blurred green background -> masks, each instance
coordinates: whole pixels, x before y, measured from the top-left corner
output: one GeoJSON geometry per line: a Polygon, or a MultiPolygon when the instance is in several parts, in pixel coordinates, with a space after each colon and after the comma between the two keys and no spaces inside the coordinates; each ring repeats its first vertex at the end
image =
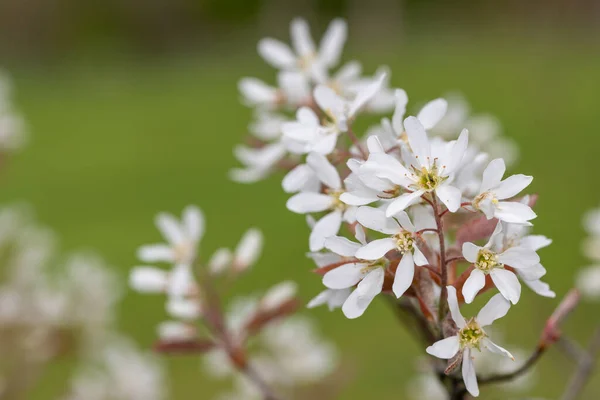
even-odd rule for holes
{"type": "MultiPolygon", "coordinates": [[[[566,293],[578,268],[588,263],[580,253],[582,213],[600,203],[597,169],[600,140],[598,129],[600,81],[600,30],[595,26],[600,10],[595,2],[552,1],[534,4],[463,1],[324,1],[320,2],[216,1],[108,1],[101,4],[74,1],[4,0],[0,5],[0,60],[15,79],[16,103],[28,121],[32,141],[21,153],[10,158],[1,176],[0,202],[26,201],[34,205],[40,220],[58,231],[65,249],[93,248],[105,257],[126,281],[128,270],[136,264],[135,249],[142,244],[160,240],[151,220],[159,210],[177,213],[190,202],[201,206],[208,218],[208,232],[201,246],[206,259],[217,246],[234,245],[248,226],[259,226],[266,235],[266,247],[260,264],[235,287],[241,294],[264,289],[286,278],[299,282],[304,301],[321,291],[320,279],[309,272],[313,266],[305,257],[308,233],[303,217],[287,212],[279,176],[248,187],[228,181],[227,170],[236,165],[231,148],[243,139],[251,113],[240,104],[235,82],[242,76],[258,76],[274,83],[274,73],[255,53],[255,44],[265,33],[288,41],[287,24],[295,14],[308,17],[318,38],[330,18],[341,14],[350,20],[350,37],[344,59],[359,59],[369,74],[381,63],[391,66],[393,86],[407,89],[413,105],[452,91],[462,91],[476,112],[490,112],[499,118],[506,134],[519,143],[522,157],[513,170],[535,176],[531,191],[539,194],[535,232],[554,238],[554,244],[540,255],[549,272],[546,278],[560,297],[566,293]]],[[[396,322],[384,304],[377,302],[357,321],[346,320],[340,312],[328,313],[324,308],[305,313],[318,320],[322,333],[339,344],[347,377],[342,399],[403,399],[418,356],[425,353],[396,322]]],[[[559,301],[537,297],[525,288],[522,300],[498,326],[506,331],[504,343],[532,349],[547,316],[559,301]]],[[[165,317],[162,298],[128,292],[120,309],[119,327],[148,348],[154,342],[156,325],[165,317]]],[[[204,379],[198,357],[167,357],[173,399],[211,399],[222,385],[204,379]]],[[[530,394],[554,400],[564,388],[573,365],[553,349],[538,367],[538,385],[530,394]]],[[[586,341],[599,318],[599,306],[585,303],[568,322],[566,332],[586,341]]],[[[50,371],[34,399],[50,399],[64,387],[60,378],[70,366],[66,361],[50,371]]],[[[584,399],[598,398],[600,380],[591,381],[584,399]]],[[[497,399],[506,398],[488,388],[480,398],[497,399]]]]}

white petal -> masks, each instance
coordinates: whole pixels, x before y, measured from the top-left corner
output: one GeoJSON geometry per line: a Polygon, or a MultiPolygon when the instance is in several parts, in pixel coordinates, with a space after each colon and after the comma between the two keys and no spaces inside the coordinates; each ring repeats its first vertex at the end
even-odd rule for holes
{"type": "Polygon", "coordinates": [[[511,247],[504,252],[498,255],[498,261],[506,265],[508,265],[514,268],[525,268],[533,266],[540,262],[540,258],[534,250],[529,249],[522,247],[511,247]]]}
{"type": "Polygon", "coordinates": [[[462,249],[462,253],[466,260],[471,263],[475,263],[477,261],[481,247],[469,242],[465,242],[467,243],[464,243],[462,249]]]}
{"type": "Polygon", "coordinates": [[[419,266],[428,265],[429,263],[425,256],[424,255],[419,248],[415,245],[413,245],[413,255],[415,264],[419,266]]]}
{"type": "Polygon", "coordinates": [[[467,130],[465,128],[461,133],[457,141],[453,144],[451,149],[448,154],[448,158],[443,162],[445,162],[444,175],[448,175],[454,172],[461,164],[463,160],[468,144],[468,139],[469,135],[467,130]]]}
{"type": "Polygon", "coordinates": [[[404,230],[408,232],[413,233],[417,230],[416,229],[407,213],[403,211],[398,213],[394,215],[394,219],[396,219],[400,225],[404,230]]]}
{"type": "Polygon", "coordinates": [[[404,124],[410,145],[415,155],[421,166],[429,168],[431,164],[431,147],[425,129],[416,117],[409,117],[405,119],[404,124]]]}
{"type": "Polygon", "coordinates": [[[348,297],[342,308],[343,313],[347,318],[352,319],[360,317],[374,298],[376,296],[381,292],[384,280],[384,272],[382,268],[377,268],[369,273],[358,285],[357,289],[348,297]]]}
{"type": "Polygon", "coordinates": [[[456,212],[460,207],[462,194],[460,190],[457,188],[448,184],[445,184],[440,186],[436,189],[436,193],[438,197],[446,206],[450,212],[456,212]]]}
{"type": "Polygon", "coordinates": [[[552,240],[543,235],[529,235],[522,238],[520,242],[520,246],[531,249],[535,251],[548,246],[552,243],[552,240]]]}
{"type": "Polygon", "coordinates": [[[339,18],[332,20],[320,43],[319,54],[319,60],[327,67],[332,67],[338,64],[347,36],[347,25],[345,21],[339,18]]]}
{"type": "Polygon", "coordinates": [[[505,316],[508,312],[511,305],[509,301],[504,298],[502,294],[497,294],[493,296],[479,312],[476,318],[479,324],[483,327],[491,325],[494,321],[505,316]]]}
{"type": "Polygon", "coordinates": [[[131,272],[129,279],[129,285],[136,291],[144,293],[162,293],[166,288],[168,280],[168,275],[166,271],[157,268],[140,266],[141,267],[135,267],[131,272]]]}
{"type": "Polygon", "coordinates": [[[501,201],[497,205],[494,211],[494,216],[500,220],[510,223],[526,223],[532,219],[537,217],[536,213],[527,205],[516,202],[508,202],[501,201]]]}
{"type": "Polygon", "coordinates": [[[214,252],[210,259],[208,264],[209,270],[212,274],[219,274],[225,271],[226,268],[232,264],[233,260],[233,253],[229,249],[225,248],[220,248],[214,252]]]}
{"type": "Polygon", "coordinates": [[[170,296],[184,296],[188,295],[191,289],[195,284],[193,274],[190,266],[186,264],[175,265],[169,276],[169,280],[168,287],[167,291],[170,296]]]}
{"type": "Polygon", "coordinates": [[[519,193],[528,186],[529,186],[533,179],[533,177],[520,174],[518,175],[514,175],[509,177],[500,183],[493,191],[498,199],[507,199],[513,197],[519,193]]]}
{"type": "Polygon", "coordinates": [[[539,263],[531,267],[516,270],[519,277],[524,280],[538,280],[545,275],[547,270],[539,263]]]}
{"type": "Polygon", "coordinates": [[[242,78],[238,84],[238,88],[245,100],[252,105],[274,103],[277,98],[277,89],[271,86],[256,78],[242,78]]]}
{"type": "Polygon", "coordinates": [[[331,154],[335,149],[337,143],[338,135],[337,133],[325,133],[327,134],[322,134],[315,139],[311,147],[311,151],[321,154],[326,155],[331,154]]]}
{"type": "Polygon", "coordinates": [[[378,208],[363,206],[365,207],[359,207],[356,214],[356,218],[359,223],[366,228],[387,234],[397,233],[399,230],[398,224],[393,219],[386,217],[385,212],[378,208]]]}
{"type": "Polygon", "coordinates": [[[344,203],[348,205],[355,206],[361,206],[369,204],[379,200],[379,198],[374,194],[356,191],[357,192],[345,192],[340,195],[340,200],[344,203]]]}
{"type": "Polygon", "coordinates": [[[427,347],[426,352],[429,354],[442,359],[450,359],[455,356],[458,352],[460,347],[459,342],[458,336],[451,336],[436,342],[432,346],[427,347]]]}
{"type": "Polygon", "coordinates": [[[199,208],[194,206],[189,206],[184,209],[183,214],[183,224],[188,235],[191,240],[196,242],[202,239],[205,229],[205,219],[203,214],[199,208]]]}
{"type": "Polygon", "coordinates": [[[328,161],[326,157],[320,154],[314,153],[310,153],[307,157],[307,164],[314,170],[321,182],[330,188],[335,189],[341,189],[341,180],[338,172],[336,168],[328,161]]]}
{"type": "Polygon", "coordinates": [[[305,164],[300,164],[293,169],[287,173],[282,182],[283,189],[287,193],[292,193],[300,191],[304,187],[312,180],[317,180],[314,170],[305,164]]]}
{"type": "Polygon", "coordinates": [[[546,283],[539,280],[532,280],[534,281],[525,280],[524,283],[532,290],[536,293],[544,297],[553,298],[557,297],[556,296],[555,292],[553,292],[550,288],[549,284],[546,283]]]}
{"type": "Polygon", "coordinates": [[[309,56],[315,54],[315,46],[311,36],[309,27],[307,23],[303,18],[297,18],[292,21],[291,26],[291,30],[290,34],[293,46],[298,55],[303,56],[309,56]]]}
{"type": "Polygon", "coordinates": [[[348,114],[350,117],[355,115],[363,106],[375,96],[380,89],[386,77],[386,73],[381,73],[374,81],[366,86],[358,92],[354,100],[352,102],[348,114]]]}
{"type": "Polygon", "coordinates": [[[358,250],[355,255],[357,258],[367,260],[377,260],[381,258],[388,252],[396,247],[396,241],[391,238],[385,238],[372,241],[358,250]]]}
{"type": "Polygon", "coordinates": [[[392,125],[395,133],[398,135],[404,133],[403,120],[406,110],[406,106],[408,102],[408,97],[405,91],[401,89],[397,89],[394,94],[395,94],[395,108],[394,113],[392,119],[392,125]]]}
{"type": "Polygon", "coordinates": [[[512,354],[508,351],[500,346],[497,345],[489,339],[488,338],[484,338],[483,343],[486,348],[493,353],[501,355],[503,355],[514,360],[514,358],[512,354]]]}
{"type": "Polygon", "coordinates": [[[255,263],[261,254],[263,246],[263,236],[261,231],[255,228],[247,230],[246,232],[236,247],[234,259],[234,265],[236,269],[241,270],[245,269],[255,263]]]}
{"type": "Polygon", "coordinates": [[[521,286],[517,277],[514,273],[504,269],[494,268],[490,273],[492,280],[502,295],[508,300],[514,304],[516,304],[520,297],[521,290],[521,286]]]}
{"type": "Polygon", "coordinates": [[[386,216],[391,217],[404,210],[411,205],[416,203],[425,192],[420,190],[410,193],[406,193],[400,196],[393,201],[388,206],[386,210],[386,216]]]}
{"type": "Polygon", "coordinates": [[[326,239],[325,244],[325,248],[339,255],[349,257],[353,257],[359,248],[360,250],[361,244],[351,241],[345,237],[337,236],[333,236],[326,239]]]}
{"type": "Polygon", "coordinates": [[[465,351],[463,356],[462,373],[465,386],[468,391],[472,396],[477,397],[479,396],[479,391],[475,369],[474,363],[472,358],[472,351],[469,347],[465,351]]]}
{"type": "Polygon", "coordinates": [[[314,93],[315,100],[321,109],[326,112],[331,112],[335,116],[341,115],[343,112],[346,104],[344,100],[332,89],[326,86],[320,85],[315,88],[314,93]]]}
{"type": "Polygon", "coordinates": [[[137,254],[138,258],[142,261],[147,262],[174,262],[175,256],[173,249],[169,246],[161,244],[156,244],[154,245],[148,245],[140,247],[137,254]]]}
{"type": "Polygon", "coordinates": [[[477,269],[473,269],[473,270],[465,282],[462,291],[464,298],[466,303],[470,304],[479,292],[485,285],[485,274],[481,271],[477,269]]]}
{"type": "Polygon", "coordinates": [[[327,272],[323,277],[323,284],[330,289],[342,289],[349,288],[357,284],[365,276],[364,269],[369,264],[361,263],[348,263],[327,272]]]}
{"type": "Polygon", "coordinates": [[[187,320],[191,320],[199,318],[202,310],[201,306],[198,301],[183,298],[179,297],[170,297],[166,304],[166,310],[168,314],[172,317],[179,319],[187,320]]]}
{"type": "Polygon", "coordinates": [[[258,46],[258,51],[262,58],[273,67],[280,69],[286,69],[294,67],[296,63],[296,58],[294,54],[288,46],[280,41],[270,38],[266,38],[259,41],[258,46]]]}
{"type": "Polygon", "coordinates": [[[486,192],[493,188],[497,187],[500,183],[506,169],[505,164],[503,159],[499,158],[500,159],[495,159],[490,162],[484,171],[480,190],[480,194],[486,192]]]}
{"type": "Polygon", "coordinates": [[[302,214],[305,213],[319,212],[327,210],[333,205],[334,199],[330,196],[324,194],[307,192],[303,192],[295,195],[288,200],[286,205],[289,210],[293,212],[302,214]]]}
{"type": "Polygon", "coordinates": [[[185,236],[182,227],[179,223],[175,217],[170,214],[166,213],[161,213],[156,216],[155,223],[156,225],[165,239],[166,239],[169,244],[178,244],[182,242],[185,238],[185,236]]]}
{"type": "Polygon", "coordinates": [[[408,252],[403,255],[401,260],[397,268],[395,276],[393,283],[392,289],[397,298],[401,297],[412,284],[414,276],[414,271],[415,267],[413,258],[412,253],[408,252]]]}
{"type": "Polygon", "coordinates": [[[447,298],[450,311],[452,318],[456,324],[459,329],[462,329],[466,324],[466,322],[460,311],[460,308],[458,302],[456,293],[456,289],[452,286],[447,286],[447,298]]]}
{"type": "Polygon", "coordinates": [[[309,243],[310,251],[320,251],[324,246],[325,240],[329,237],[337,235],[342,223],[342,213],[339,211],[333,211],[320,219],[314,226],[309,238],[309,243]]]}
{"type": "Polygon", "coordinates": [[[447,101],[441,98],[438,98],[426,104],[420,111],[417,116],[417,118],[426,130],[433,128],[444,116],[446,112],[448,104],[447,101]]]}

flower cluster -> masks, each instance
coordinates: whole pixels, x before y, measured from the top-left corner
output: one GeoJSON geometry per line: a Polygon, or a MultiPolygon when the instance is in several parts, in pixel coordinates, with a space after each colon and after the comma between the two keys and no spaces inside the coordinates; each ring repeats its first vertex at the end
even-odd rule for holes
{"type": "Polygon", "coordinates": [[[297,387],[319,381],[334,369],[336,356],[333,347],[319,338],[310,322],[300,317],[288,317],[297,310],[296,285],[292,282],[283,282],[273,287],[261,296],[251,296],[232,300],[230,309],[224,312],[221,307],[221,297],[223,290],[258,260],[262,249],[262,234],[254,228],[247,231],[233,251],[227,248],[219,248],[205,264],[200,261],[198,247],[205,230],[204,214],[196,207],[188,206],[183,212],[181,219],[164,212],[156,216],[156,224],[167,243],[142,246],[138,251],[139,258],[146,263],[162,262],[170,265],[168,270],[149,265],[137,266],[130,273],[130,284],[135,290],[146,293],[160,293],[166,295],[166,310],[172,319],[161,324],[158,329],[159,340],[155,347],[157,351],[167,353],[197,353],[205,355],[205,363],[208,374],[217,378],[230,378],[234,384],[234,392],[223,394],[223,399],[262,399],[273,391],[291,393],[297,387]]]}
{"type": "Polygon", "coordinates": [[[288,170],[282,182],[283,189],[291,195],[286,206],[291,212],[308,215],[310,256],[316,263],[326,289],[309,303],[309,307],[326,304],[332,309],[340,307],[347,318],[361,317],[375,297],[381,294],[410,302],[424,319],[427,331],[438,340],[426,352],[443,359],[450,359],[449,375],[462,361],[462,376],[467,390],[474,396],[479,394],[473,358],[482,348],[510,357],[510,353],[491,342],[485,328],[519,302],[522,282],[540,296],[555,297],[548,285],[540,280],[547,272],[540,262],[538,251],[552,242],[544,236],[530,234],[536,197],[521,194],[532,182],[533,177],[521,174],[506,176],[505,156],[512,162],[516,155],[512,142],[498,135],[497,124],[490,117],[470,117],[464,103],[439,98],[427,103],[413,115],[407,114],[408,96],[404,90],[389,88],[389,73],[383,69],[372,78],[359,78],[359,64],[351,61],[333,75],[328,70],[338,63],[347,28],[341,21],[333,21],[317,51],[304,21],[294,20],[291,29],[293,49],[278,41],[268,38],[259,43],[259,52],[267,62],[278,69],[279,87],[274,88],[252,79],[242,79],[240,89],[247,105],[255,107],[256,119],[250,126],[251,133],[258,139],[252,147],[237,147],[235,153],[246,168],[231,172],[234,180],[250,182],[263,178],[278,167],[288,170]],[[460,304],[472,302],[488,289],[498,292],[476,317],[466,320],[459,312],[460,304]],[[384,113],[393,110],[392,115],[359,135],[360,118],[371,112],[384,113]]]}
{"type": "Polygon", "coordinates": [[[584,268],[578,274],[576,283],[578,288],[584,296],[590,299],[596,300],[600,299],[600,265],[597,264],[600,263],[600,209],[596,209],[587,213],[584,218],[584,226],[589,236],[583,243],[583,252],[595,265],[584,268]]]}
{"type": "MultiPolygon", "coordinates": [[[[118,279],[97,255],[86,253],[76,253],[65,257],[57,255],[54,234],[50,229],[37,225],[27,207],[21,205],[0,208],[0,253],[4,263],[3,277],[0,283],[0,351],[4,357],[0,370],[0,397],[28,397],[27,392],[37,383],[36,379],[59,358],[69,355],[82,367],[72,381],[74,393],[69,399],[128,399],[139,398],[161,400],[162,372],[156,363],[142,360],[135,362],[137,351],[129,344],[127,353],[116,349],[121,355],[118,361],[122,369],[128,369],[128,390],[119,396],[114,392],[100,397],[92,394],[105,386],[105,380],[98,375],[83,372],[94,369],[100,355],[112,349],[118,334],[113,330],[114,308],[121,292],[118,279]],[[141,383],[144,368],[150,368],[154,371],[150,382],[141,383]],[[143,395],[149,391],[156,393],[155,398],[143,395]],[[135,363],[139,368],[131,368],[135,363]]],[[[111,390],[117,390],[114,385],[111,390]]]]}

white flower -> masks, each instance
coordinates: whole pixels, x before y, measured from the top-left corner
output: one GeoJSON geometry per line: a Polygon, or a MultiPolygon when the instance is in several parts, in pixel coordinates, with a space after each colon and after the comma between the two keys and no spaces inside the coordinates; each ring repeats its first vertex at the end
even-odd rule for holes
{"type": "Polygon", "coordinates": [[[269,38],[262,39],[258,45],[258,52],[269,64],[278,69],[292,71],[301,71],[317,79],[322,79],[326,70],[338,64],[347,35],[347,27],[345,21],[338,19],[332,21],[322,39],[318,52],[310,34],[309,27],[305,20],[299,18],[292,20],[290,32],[293,46],[293,50],[287,45],[275,39],[269,38]]]}
{"type": "Polygon", "coordinates": [[[583,223],[586,230],[591,236],[585,239],[583,246],[583,251],[586,256],[595,261],[600,261],[600,209],[596,209],[586,213],[583,220],[583,223]]]}
{"type": "Polygon", "coordinates": [[[244,168],[237,168],[230,170],[229,175],[230,179],[239,183],[253,183],[261,180],[268,176],[274,168],[288,153],[285,144],[281,141],[270,143],[259,148],[255,148],[239,145],[234,148],[235,157],[244,165],[244,168]]]}
{"type": "Polygon", "coordinates": [[[502,201],[516,196],[532,182],[533,177],[520,174],[518,175],[513,175],[506,179],[502,180],[506,168],[503,159],[494,159],[483,172],[483,178],[479,192],[472,202],[472,206],[476,209],[482,211],[488,219],[496,218],[502,221],[514,223],[528,224],[530,220],[536,218],[536,214],[531,209],[528,205],[514,201],[502,201]]]}
{"type": "Polygon", "coordinates": [[[282,129],[284,136],[307,145],[307,150],[326,155],[331,153],[335,148],[338,136],[343,132],[347,132],[356,115],[365,105],[380,89],[385,77],[384,73],[356,94],[353,100],[349,101],[341,97],[330,87],[322,85],[317,86],[314,91],[314,97],[317,104],[326,116],[326,121],[322,122],[314,111],[307,107],[300,108],[296,115],[296,121],[282,124],[282,129]]]}
{"type": "Polygon", "coordinates": [[[292,281],[284,281],[274,286],[268,290],[260,300],[258,307],[262,310],[267,311],[275,310],[284,304],[294,299],[297,292],[297,284],[292,281]]]}
{"type": "Polygon", "coordinates": [[[527,274],[527,269],[536,267],[539,263],[540,259],[535,250],[522,245],[509,247],[508,249],[498,248],[498,236],[502,234],[502,225],[499,221],[494,232],[485,246],[481,247],[469,242],[463,244],[462,253],[467,262],[473,263],[473,269],[463,287],[462,292],[467,303],[471,303],[479,291],[485,286],[486,276],[490,275],[493,282],[503,296],[515,305],[520,298],[521,286],[516,274],[504,268],[509,266],[517,270],[523,269],[527,274]]]}
{"type": "Polygon", "coordinates": [[[78,372],[71,385],[71,390],[64,400],[161,400],[166,398],[166,386],[165,377],[161,367],[152,355],[142,353],[126,340],[122,338],[115,338],[99,352],[97,359],[91,362],[78,372]]]}
{"type": "Polygon", "coordinates": [[[480,351],[482,346],[492,352],[514,359],[508,351],[491,341],[483,328],[490,325],[497,319],[505,316],[510,307],[510,303],[499,294],[494,296],[480,311],[477,316],[467,321],[461,314],[456,296],[455,287],[447,286],[448,302],[452,318],[456,324],[459,330],[457,334],[446,338],[435,343],[426,349],[427,353],[442,359],[452,359],[457,353],[462,352],[462,373],[464,382],[467,389],[472,396],[477,397],[479,393],[475,368],[473,361],[474,355],[473,349],[480,351]]]}
{"type": "Polygon", "coordinates": [[[160,213],[156,218],[155,223],[167,243],[142,246],[138,251],[138,257],[145,262],[165,262],[177,264],[190,264],[195,260],[197,253],[197,247],[204,233],[205,226],[203,214],[196,206],[189,206],[184,209],[181,223],[173,215],[166,213],[160,213]]]}
{"type": "Polygon", "coordinates": [[[411,286],[414,276],[415,264],[421,266],[429,263],[417,245],[416,229],[405,211],[400,212],[393,218],[388,218],[383,210],[370,207],[359,207],[356,216],[358,221],[362,226],[390,236],[385,238],[374,240],[361,247],[356,253],[355,257],[366,260],[378,260],[384,257],[390,250],[395,250],[402,254],[402,258],[396,270],[392,289],[398,299],[411,286]]]}
{"type": "Polygon", "coordinates": [[[194,339],[196,338],[198,333],[196,327],[190,323],[178,321],[165,321],[159,325],[157,329],[159,338],[164,341],[168,342],[172,341],[175,342],[183,342],[194,339]]]}
{"type": "Polygon", "coordinates": [[[328,272],[323,276],[323,284],[331,290],[347,290],[357,285],[356,289],[343,300],[342,311],[346,317],[352,319],[360,317],[366,310],[371,302],[382,290],[386,268],[388,264],[387,260],[383,258],[375,260],[360,260],[355,258],[356,252],[366,243],[362,229],[357,231],[358,244],[345,238],[336,236],[328,238],[325,243],[329,250],[343,257],[347,262],[328,272]]]}
{"type": "Polygon", "coordinates": [[[245,270],[256,263],[262,251],[263,243],[263,236],[261,231],[255,228],[251,228],[245,233],[235,249],[233,260],[233,268],[237,271],[245,270]]]}
{"type": "Polygon", "coordinates": [[[314,171],[321,182],[327,186],[325,193],[305,192],[298,193],[289,199],[287,203],[287,207],[290,211],[301,214],[327,211],[331,211],[320,219],[313,227],[309,240],[310,250],[315,251],[321,250],[324,246],[325,239],[338,233],[343,220],[349,222],[353,222],[354,207],[349,207],[340,200],[340,195],[345,191],[343,187],[341,179],[337,170],[324,156],[316,153],[311,153],[307,158],[307,163],[314,171]]]}
{"type": "Polygon", "coordinates": [[[409,169],[403,166],[397,159],[390,155],[377,153],[369,155],[369,160],[364,164],[363,168],[375,171],[378,177],[388,179],[395,184],[402,186],[411,192],[401,195],[388,206],[386,214],[392,216],[418,201],[426,193],[434,193],[447,207],[452,212],[457,211],[461,203],[461,191],[452,185],[452,175],[461,163],[468,143],[468,133],[465,129],[456,142],[451,142],[444,146],[438,146],[434,149],[440,154],[432,153],[432,147],[424,127],[416,117],[408,117],[404,123],[412,153],[404,152],[403,157],[405,162],[410,165],[409,169]]]}

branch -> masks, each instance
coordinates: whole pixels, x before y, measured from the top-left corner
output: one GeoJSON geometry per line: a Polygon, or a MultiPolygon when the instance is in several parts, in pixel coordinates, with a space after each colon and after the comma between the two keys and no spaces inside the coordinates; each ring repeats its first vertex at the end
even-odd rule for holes
{"type": "Polygon", "coordinates": [[[432,203],[438,233],[440,252],[441,287],[439,306],[438,311],[438,319],[440,326],[440,332],[443,332],[442,324],[447,311],[447,295],[448,275],[448,271],[446,263],[446,256],[444,232],[442,213],[440,213],[437,198],[435,193],[432,193],[432,198],[431,205],[432,203]]]}
{"type": "Polygon", "coordinates": [[[598,327],[595,332],[591,341],[586,351],[581,352],[581,356],[578,361],[578,366],[571,379],[562,397],[563,400],[576,400],[581,394],[590,377],[595,365],[596,356],[600,350],[600,327],[598,327]]]}

